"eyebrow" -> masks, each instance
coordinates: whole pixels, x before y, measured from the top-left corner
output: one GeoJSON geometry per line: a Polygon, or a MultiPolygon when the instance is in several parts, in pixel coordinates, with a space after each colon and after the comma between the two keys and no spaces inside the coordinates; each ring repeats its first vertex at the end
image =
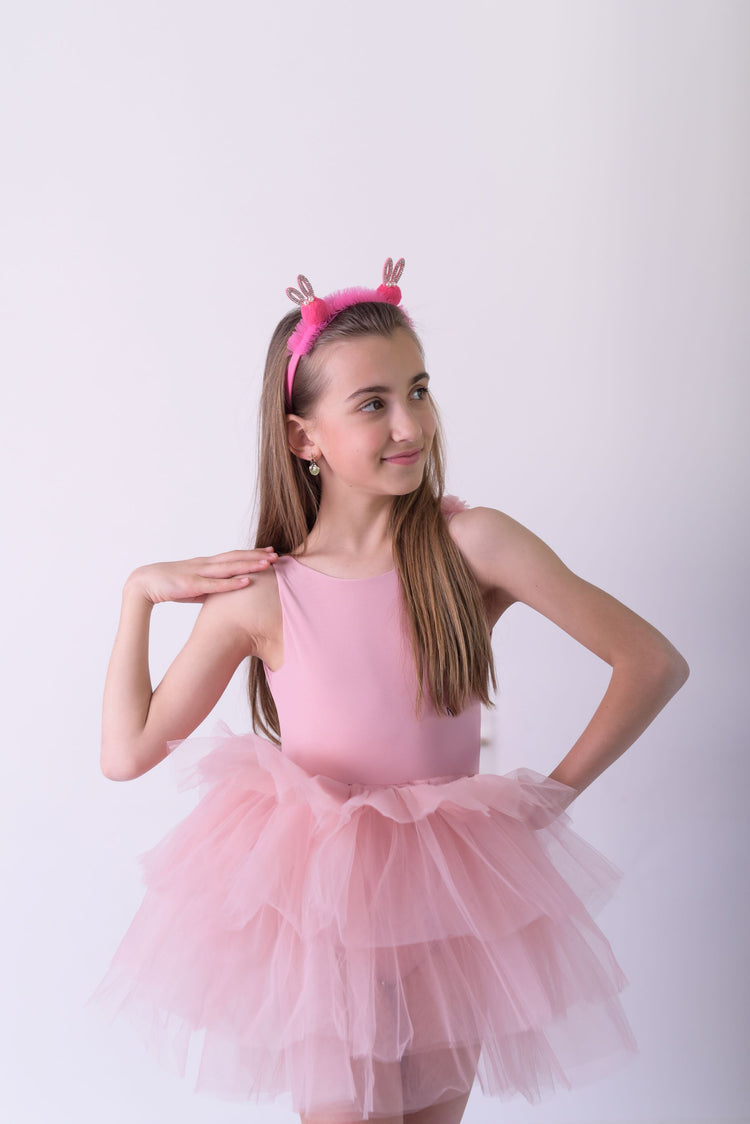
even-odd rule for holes
{"type": "MultiPolygon", "coordinates": [[[[383,394],[388,393],[392,388],[380,385],[374,385],[368,387],[360,388],[347,397],[347,402],[362,396],[373,393],[378,393],[383,394]]],[[[429,380],[430,375],[426,372],[420,372],[412,377],[409,384],[411,386],[423,379],[429,380]]]]}

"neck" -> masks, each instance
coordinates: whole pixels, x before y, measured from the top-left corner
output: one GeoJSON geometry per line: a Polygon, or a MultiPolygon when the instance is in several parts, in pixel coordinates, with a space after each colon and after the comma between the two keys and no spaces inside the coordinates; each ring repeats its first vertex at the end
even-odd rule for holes
{"type": "Polygon", "coordinates": [[[389,526],[393,496],[351,494],[337,495],[326,489],[322,495],[318,516],[305,544],[305,555],[346,562],[357,561],[361,563],[389,564],[391,559],[391,538],[389,526]]]}

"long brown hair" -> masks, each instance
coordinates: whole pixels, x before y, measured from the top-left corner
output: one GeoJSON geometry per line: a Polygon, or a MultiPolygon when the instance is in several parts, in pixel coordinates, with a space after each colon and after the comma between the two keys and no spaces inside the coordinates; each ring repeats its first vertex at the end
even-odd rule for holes
{"type": "MultiPolygon", "coordinates": [[[[438,412],[433,402],[437,428],[420,486],[410,494],[394,496],[390,522],[393,555],[411,633],[418,683],[416,710],[419,715],[426,687],[437,709],[458,714],[476,697],[491,707],[490,686],[497,687],[490,634],[477,581],[450,534],[441,506],[444,489],[444,440],[438,412]]],[[[291,553],[302,545],[316,521],[321,495],[320,477],[310,476],[305,463],[290,451],[287,441],[285,391],[289,337],[301,318],[297,309],[282,318],[273,333],[266,360],[258,425],[259,472],[256,480],[258,520],[256,546],[272,544],[279,555],[291,553]]],[[[290,412],[308,418],[325,383],[324,364],[317,362],[316,350],[321,344],[371,334],[389,337],[397,330],[407,331],[424,357],[421,342],[401,309],[385,303],[365,302],[343,309],[320,335],[315,347],[297,364],[290,412]]],[[[251,656],[248,687],[254,729],[279,744],[281,726],[260,658],[251,656]]]]}

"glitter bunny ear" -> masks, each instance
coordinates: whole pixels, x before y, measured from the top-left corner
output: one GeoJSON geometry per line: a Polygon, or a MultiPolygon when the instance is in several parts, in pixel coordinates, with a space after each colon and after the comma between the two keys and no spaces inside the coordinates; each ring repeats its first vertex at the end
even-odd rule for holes
{"type": "Polygon", "coordinates": [[[305,276],[300,274],[298,280],[299,289],[291,286],[286,289],[286,294],[292,301],[300,306],[311,302],[316,298],[311,284],[305,276]]]}
{"type": "Polygon", "coordinates": [[[400,258],[394,267],[392,258],[388,257],[384,265],[383,272],[383,280],[377,291],[384,301],[391,304],[398,305],[401,300],[401,291],[398,284],[405,265],[405,258],[400,258]]]}
{"type": "Polygon", "coordinates": [[[321,325],[331,314],[325,300],[315,296],[311,283],[305,276],[300,274],[298,278],[299,289],[291,286],[286,289],[286,293],[290,300],[301,307],[302,321],[307,325],[321,325]]]}
{"type": "Polygon", "coordinates": [[[383,285],[397,285],[403,272],[405,264],[405,258],[400,258],[394,267],[392,259],[390,257],[386,259],[383,271],[383,285]]]}

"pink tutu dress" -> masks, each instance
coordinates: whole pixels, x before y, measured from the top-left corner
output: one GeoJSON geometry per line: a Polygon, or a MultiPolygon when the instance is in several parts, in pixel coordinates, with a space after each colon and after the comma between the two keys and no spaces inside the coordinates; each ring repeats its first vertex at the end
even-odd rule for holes
{"type": "Polygon", "coordinates": [[[600,1077],[638,1051],[618,996],[627,981],[593,916],[620,881],[620,871],[572,830],[566,809],[575,790],[527,768],[501,775],[479,773],[480,704],[456,716],[437,712],[426,699],[421,719],[415,716],[416,677],[396,571],[354,581],[331,577],[288,555],[274,564],[283,614],[284,658],[279,670],[265,669],[281,721],[282,749],[251,733],[236,735],[221,722],[214,735],[169,743],[171,752],[186,759],[185,782],[202,790],[197,807],[141,860],[146,888],[143,901],[92,1000],[135,1019],[150,1045],[184,1073],[188,1055],[198,1058],[196,1088],[223,1098],[265,1102],[289,1093],[294,1112],[365,1119],[413,1111],[457,1097],[478,1081],[484,1095],[506,1098],[520,1093],[531,1102],[600,1077]]]}

